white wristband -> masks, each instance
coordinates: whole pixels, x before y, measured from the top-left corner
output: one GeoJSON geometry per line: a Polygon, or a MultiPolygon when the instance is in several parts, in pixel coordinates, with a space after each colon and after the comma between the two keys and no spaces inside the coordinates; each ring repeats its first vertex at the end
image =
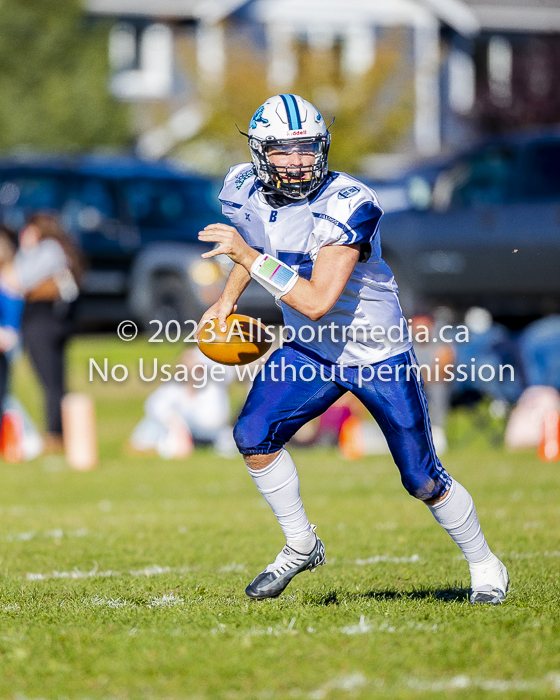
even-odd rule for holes
{"type": "Polygon", "coordinates": [[[273,256],[266,254],[261,254],[254,262],[250,269],[250,275],[270,293],[278,300],[290,291],[296,283],[299,277],[298,273],[290,267],[273,256]]]}

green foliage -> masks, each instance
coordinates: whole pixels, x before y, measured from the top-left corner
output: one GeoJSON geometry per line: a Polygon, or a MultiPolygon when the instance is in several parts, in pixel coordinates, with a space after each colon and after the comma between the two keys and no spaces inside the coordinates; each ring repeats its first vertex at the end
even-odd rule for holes
{"type": "Polygon", "coordinates": [[[388,153],[395,149],[411,128],[413,116],[411,81],[406,79],[407,72],[403,57],[405,53],[397,35],[392,43],[382,41],[378,49],[375,63],[365,75],[352,78],[344,78],[339,70],[340,60],[337,50],[323,51],[300,48],[298,78],[292,91],[304,96],[315,104],[324,115],[328,125],[334,116],[335,120],[331,130],[333,135],[330,163],[332,169],[360,173],[364,157],[374,153],[388,153]]]}
{"type": "MultiPolygon", "coordinates": [[[[388,455],[344,463],[334,450],[294,450],[307,510],[326,545],[328,565],[297,577],[280,599],[255,603],[245,598],[243,587],[281,549],[282,537],[277,524],[253,486],[240,458],[225,461],[202,449],[184,463],[127,456],[122,445],[142,411],[142,400],[154,386],[137,381],[138,357],[173,360],[177,345],[81,338],[71,348],[71,389],[92,391],[96,399],[102,459],[99,469],[89,473],[70,472],[59,457],[45,457],[23,465],[3,465],[0,504],[0,698],[197,698],[201,700],[309,699],[334,700],[377,698],[392,700],[501,697],[510,700],[559,697],[560,642],[558,573],[560,525],[558,465],[539,463],[532,452],[512,454],[479,446],[453,450],[444,457],[447,469],[472,492],[487,539],[509,568],[512,587],[505,604],[497,608],[467,605],[468,569],[456,547],[435,522],[427,509],[404,492],[396,469],[388,455]],[[88,356],[129,365],[132,377],[121,384],[87,381],[88,356]]],[[[18,394],[34,410],[40,398],[24,364],[18,364],[15,381],[18,394]]]]}
{"type": "Polygon", "coordinates": [[[107,26],[85,20],[80,0],[3,0],[1,9],[0,40],[0,150],[19,148],[48,151],[76,151],[102,146],[121,146],[129,140],[127,108],[115,101],[108,93],[107,26]]]}
{"type": "Polygon", "coordinates": [[[247,132],[249,121],[256,108],[271,94],[266,82],[266,64],[263,56],[259,57],[254,48],[235,44],[229,48],[229,58],[223,87],[219,91],[205,90],[201,96],[207,110],[208,115],[203,128],[194,139],[179,147],[179,154],[188,161],[196,164],[200,170],[222,177],[231,165],[250,160],[250,153],[246,138],[239,133],[236,123],[241,131],[247,132]]]}
{"type": "MultiPolygon", "coordinates": [[[[391,42],[380,42],[375,64],[364,76],[352,78],[342,76],[340,70],[340,46],[325,51],[304,46],[298,46],[298,76],[290,91],[311,101],[321,110],[328,124],[335,117],[330,162],[332,169],[359,172],[363,167],[363,157],[376,152],[386,153],[395,149],[411,128],[413,116],[413,104],[411,83],[403,57],[404,52],[398,36],[391,42]]],[[[234,163],[249,159],[249,149],[235,127],[236,122],[242,131],[246,131],[254,109],[272,94],[266,79],[267,58],[265,53],[249,45],[232,42],[228,47],[228,63],[224,84],[221,90],[202,94],[209,114],[203,130],[193,140],[178,149],[181,156],[214,174],[221,174],[234,163]]]]}

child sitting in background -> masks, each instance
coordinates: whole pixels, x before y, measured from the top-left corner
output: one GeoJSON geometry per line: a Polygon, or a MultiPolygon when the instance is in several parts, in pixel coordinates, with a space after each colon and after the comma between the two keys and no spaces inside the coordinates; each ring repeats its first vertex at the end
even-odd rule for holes
{"type": "Polygon", "coordinates": [[[180,459],[188,457],[195,444],[210,444],[222,456],[237,456],[230,421],[231,415],[228,387],[236,375],[232,367],[225,367],[224,381],[215,381],[208,370],[213,363],[196,348],[182,353],[179,363],[185,366],[188,379],[184,381],[173,380],[163,383],[149,396],[144,405],[145,415],[132,433],[129,446],[136,452],[156,452],[160,457],[180,459]]]}

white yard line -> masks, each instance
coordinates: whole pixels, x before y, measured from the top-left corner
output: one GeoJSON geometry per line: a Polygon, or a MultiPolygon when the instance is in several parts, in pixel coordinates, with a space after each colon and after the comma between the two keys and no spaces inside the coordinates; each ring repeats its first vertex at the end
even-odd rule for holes
{"type": "Polygon", "coordinates": [[[433,632],[437,630],[437,623],[431,624],[421,623],[417,623],[410,621],[404,624],[396,623],[392,624],[385,620],[379,624],[366,620],[365,616],[361,615],[358,624],[346,626],[339,629],[343,634],[350,635],[365,634],[376,631],[392,633],[400,633],[412,630],[427,631],[433,632]]]}
{"type": "Polygon", "coordinates": [[[420,561],[420,558],[418,554],[414,554],[408,557],[395,557],[387,555],[377,555],[373,557],[366,559],[359,559],[355,560],[355,564],[360,565],[371,565],[379,563],[416,563],[420,561]]]}
{"type": "Polygon", "coordinates": [[[98,578],[126,576],[145,576],[147,577],[169,573],[184,573],[194,570],[190,567],[162,567],[158,565],[151,565],[139,570],[131,570],[127,572],[121,572],[112,570],[104,571],[99,571],[97,565],[89,571],[82,571],[76,567],[70,571],[59,571],[55,570],[48,573],[36,573],[30,572],[25,575],[25,579],[29,581],[38,581],[52,579],[75,579],[98,578]]]}

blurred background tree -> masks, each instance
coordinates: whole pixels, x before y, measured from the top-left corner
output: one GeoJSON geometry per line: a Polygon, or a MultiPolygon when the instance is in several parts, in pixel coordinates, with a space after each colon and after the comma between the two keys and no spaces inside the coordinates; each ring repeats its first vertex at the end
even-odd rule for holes
{"type": "Polygon", "coordinates": [[[15,148],[59,152],[91,150],[97,147],[120,147],[131,141],[128,108],[112,98],[108,89],[109,70],[107,54],[108,27],[101,23],[87,23],[80,0],[4,0],[2,4],[2,18],[0,28],[0,151],[6,151],[15,148]]]}
{"type": "MultiPolygon", "coordinates": [[[[349,78],[340,73],[340,46],[321,49],[302,43],[297,47],[298,61],[297,77],[289,91],[310,100],[319,108],[328,124],[336,117],[332,130],[334,141],[330,163],[333,169],[361,172],[364,166],[364,157],[374,153],[392,152],[410,132],[413,119],[414,102],[410,69],[406,64],[403,37],[394,31],[388,39],[379,42],[374,66],[364,75],[349,78]]],[[[253,45],[231,38],[227,49],[228,61],[222,86],[209,89],[197,84],[200,100],[205,106],[207,116],[203,127],[193,139],[178,145],[174,154],[213,175],[222,175],[232,164],[250,160],[246,139],[239,134],[235,124],[243,131],[247,130],[250,119],[255,110],[273,92],[267,84],[265,53],[253,45]]],[[[194,54],[185,52],[183,58],[191,73],[195,72],[194,54]]]]}
{"type": "Polygon", "coordinates": [[[330,161],[331,169],[353,172],[362,172],[364,167],[364,157],[377,153],[388,153],[396,149],[412,128],[414,103],[412,85],[412,76],[404,58],[406,50],[402,34],[399,30],[388,32],[386,39],[379,42],[374,65],[362,76],[346,76],[341,73],[340,46],[335,45],[334,49],[317,49],[304,44],[299,46],[298,77],[292,91],[304,96],[315,104],[323,114],[328,126],[334,116],[336,121],[332,124],[333,144],[330,161]]]}

